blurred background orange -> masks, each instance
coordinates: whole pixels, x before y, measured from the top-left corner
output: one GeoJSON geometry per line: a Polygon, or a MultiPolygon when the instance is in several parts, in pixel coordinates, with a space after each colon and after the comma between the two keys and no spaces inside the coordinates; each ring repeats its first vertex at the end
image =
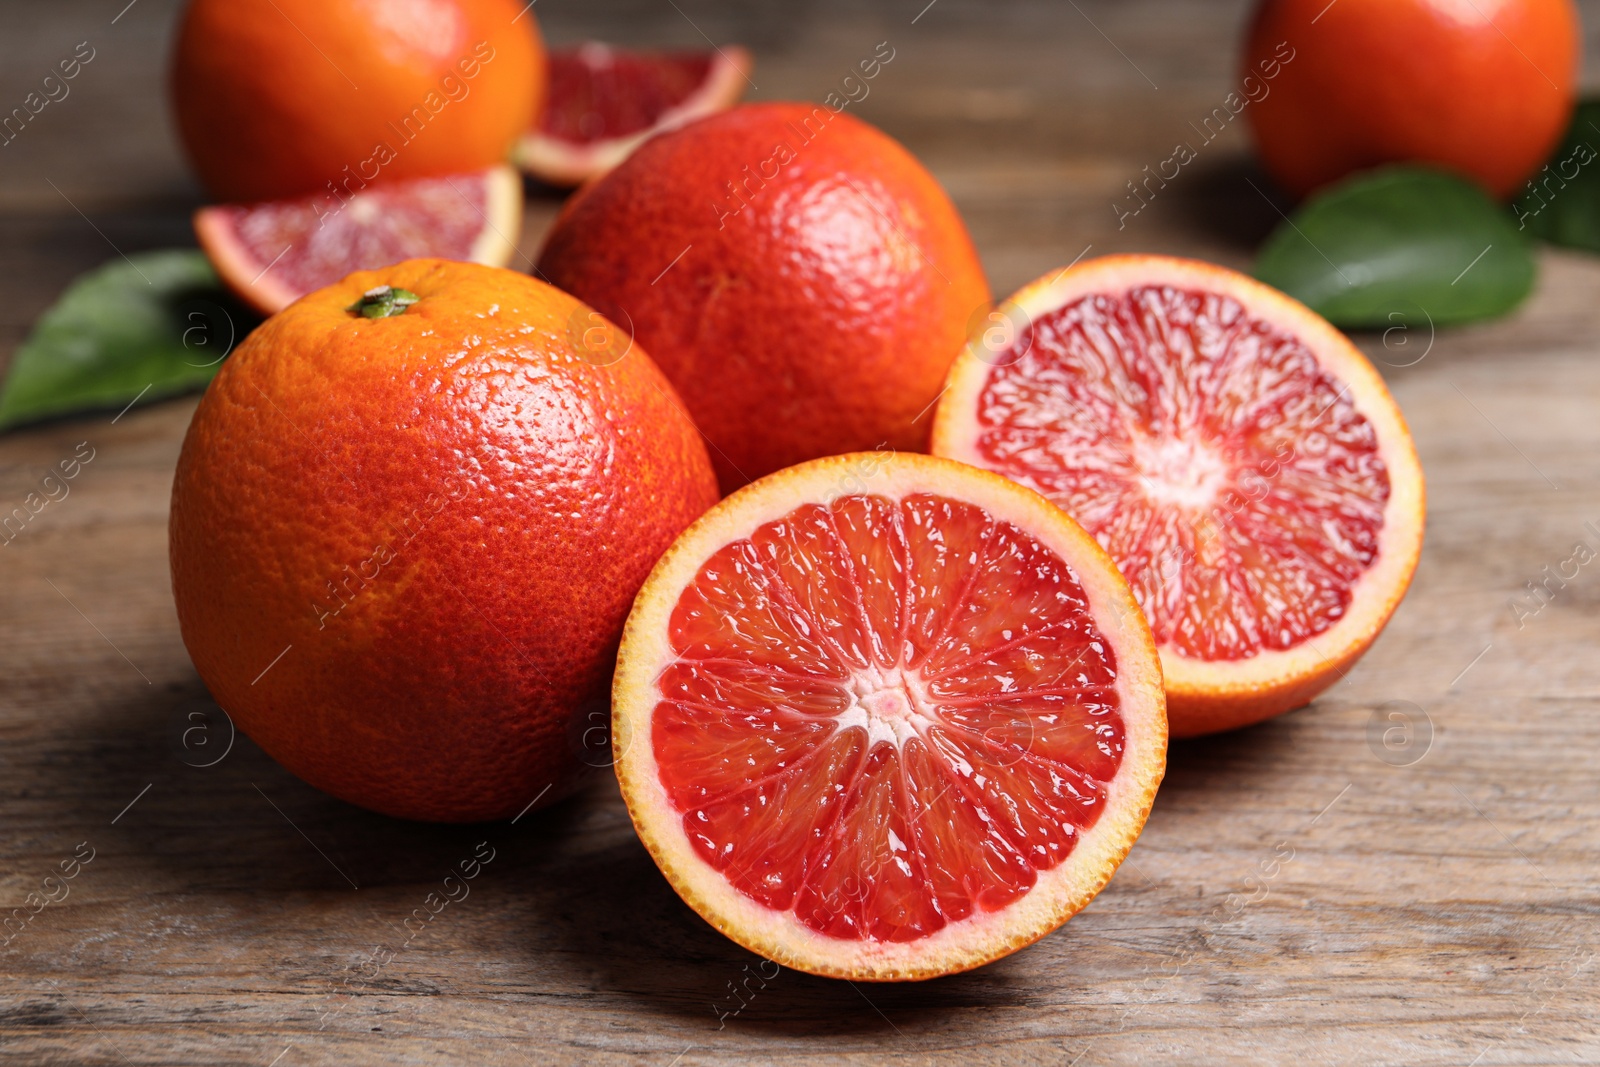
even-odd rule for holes
{"type": "MultiPolygon", "coordinates": [[[[1095,253],[1138,250],[1215,255],[1239,267],[1279,217],[1243,179],[1269,189],[1251,155],[1245,123],[1233,121],[1144,213],[1120,228],[1111,204],[1130,195],[1127,182],[1158,166],[1236,86],[1240,49],[1253,5],[1245,0],[1079,0],[1083,14],[1048,0],[941,0],[914,26],[904,4],[888,2],[678,2],[677,7],[638,0],[540,1],[533,10],[551,49],[598,38],[626,45],[705,49],[707,39],[748,45],[758,64],[747,99],[820,99],[883,39],[900,50],[853,112],[909,145],[946,186],[972,229],[995,292],[1010,291],[1092,243],[1095,253]],[[1023,236],[998,248],[992,235],[1013,228],[1023,236]],[[1116,47],[1136,35],[1142,44],[1125,56],[1116,47]]],[[[178,16],[177,0],[140,0],[115,23],[98,2],[62,0],[48,5],[11,5],[0,41],[0,100],[13,107],[86,37],[97,52],[62,103],[50,105],[14,143],[0,149],[7,185],[0,265],[19,282],[0,312],[0,343],[14,345],[69,278],[103,260],[107,246],[48,183],[52,182],[127,250],[191,243],[188,213],[205,199],[186,164],[166,108],[165,76],[178,16]],[[58,251],[42,264],[30,254],[42,244],[58,251]]],[[[530,203],[526,249],[531,253],[558,206],[554,199],[530,203]]],[[[1600,30],[1600,1],[1578,3],[1591,38],[1600,30]]]]}

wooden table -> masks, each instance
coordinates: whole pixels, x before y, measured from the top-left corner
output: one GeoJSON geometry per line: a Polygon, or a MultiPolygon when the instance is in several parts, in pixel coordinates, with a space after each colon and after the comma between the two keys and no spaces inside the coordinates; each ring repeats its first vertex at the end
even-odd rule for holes
{"type": "MultiPolygon", "coordinates": [[[[0,437],[0,504],[19,502],[46,468],[87,440],[95,455],[71,489],[0,552],[0,903],[12,908],[77,852],[69,897],[42,910],[0,954],[0,1062],[117,1064],[494,1063],[926,1062],[1051,1063],[1243,1062],[1472,1064],[1597,1062],[1600,827],[1600,564],[1590,564],[1520,626],[1511,601],[1582,541],[1600,548],[1600,413],[1600,259],[1547,252],[1537,295],[1509,321],[1425,337],[1366,338],[1413,425],[1430,484],[1428,543],[1411,593],[1384,637],[1342,684],[1304,710],[1242,733],[1177,745],[1149,827],[1112,885],[1078,918],[1034,947],[974,973],[913,986],[858,986],[785,971],[722,1025],[713,1007],[757,960],[711,930],[677,899],[636,840],[611,781],[513,826],[437,827],[391,821],[339,803],[299,783],[240,735],[214,766],[179,738],[206,698],[179,639],[166,570],[166,515],[171,474],[192,399],[0,437]],[[400,922],[480,840],[496,850],[486,874],[409,942],[400,922]]],[[[821,97],[882,40],[896,53],[858,109],[926,159],[965,212],[998,293],[1090,251],[1159,250],[1242,264],[1277,216],[1234,128],[1122,230],[1109,203],[1227,93],[1243,4],[1143,0],[979,4],[769,2],[722,13],[706,2],[544,0],[536,10],[552,40],[745,41],[758,50],[757,97],[821,97]]],[[[199,200],[166,127],[160,77],[175,11],[171,0],[9,4],[0,38],[0,104],[9,107],[82,39],[98,50],[71,92],[0,153],[0,351],[9,351],[72,275],[123,251],[190,243],[186,215],[199,200]]],[[[521,249],[532,254],[558,203],[534,200],[521,249]]]]}

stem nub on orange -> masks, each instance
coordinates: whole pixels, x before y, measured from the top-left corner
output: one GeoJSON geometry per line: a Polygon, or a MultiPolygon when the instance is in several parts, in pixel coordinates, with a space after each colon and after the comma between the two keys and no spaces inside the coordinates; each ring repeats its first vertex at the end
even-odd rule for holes
{"type": "Polygon", "coordinates": [[[666,381],[644,352],[572,297],[517,272],[436,260],[415,260],[349,277],[303,298],[259,327],[224,364],[196,411],[178,462],[170,525],[173,586],[184,642],[213,697],[265,751],[303,779],[343,799],[390,815],[464,822],[514,815],[538,796],[547,802],[567,793],[585,765],[607,766],[607,691],[617,644],[632,598],[660,553],[718,494],[705,448],[666,381]]]}
{"type": "Polygon", "coordinates": [[[467,172],[502,163],[541,105],[546,61],[533,14],[514,0],[192,0],[183,15],[171,70],[172,100],[179,133],[200,178],[216,199],[233,202],[277,201],[321,192],[344,200],[368,183],[467,172]]]}

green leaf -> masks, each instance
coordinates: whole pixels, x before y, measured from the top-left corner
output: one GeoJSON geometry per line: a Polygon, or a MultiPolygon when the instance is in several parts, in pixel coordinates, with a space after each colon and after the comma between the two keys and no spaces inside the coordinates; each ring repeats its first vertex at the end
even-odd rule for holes
{"type": "Polygon", "coordinates": [[[225,354],[261,319],[228,294],[201,251],[166,250],[119,258],[78,278],[39,319],[29,337],[15,353],[0,396],[0,429],[87,410],[120,408],[135,401],[148,402],[204,387],[215,374],[225,354]]]}
{"type": "Polygon", "coordinates": [[[1460,323],[1499,316],[1516,307],[1531,292],[1535,271],[1529,243],[1505,211],[1475,185],[1463,179],[1424,167],[1396,166],[1361,174],[1309,199],[1269,237],[1256,263],[1255,277],[1301,300],[1338,326],[1351,328],[1460,323]]]}
{"type": "Polygon", "coordinates": [[[1600,100],[1585,100],[1578,105],[1567,133],[1547,164],[1530,179],[1523,192],[1512,204],[1512,211],[1519,227],[1527,233],[1556,244],[1600,252],[1600,100]]]}

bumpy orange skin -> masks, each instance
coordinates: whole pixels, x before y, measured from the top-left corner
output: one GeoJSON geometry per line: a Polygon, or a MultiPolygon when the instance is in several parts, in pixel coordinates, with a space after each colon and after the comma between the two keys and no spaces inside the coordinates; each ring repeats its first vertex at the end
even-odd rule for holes
{"type": "Polygon", "coordinates": [[[501,163],[541,105],[545,82],[545,55],[533,14],[510,0],[194,0],[183,15],[171,71],[172,100],[180,136],[203,183],[218,200],[237,202],[284,199],[328,190],[328,182],[354,192],[362,182],[458,173],[501,163]]]}
{"type": "Polygon", "coordinates": [[[1337,0],[1264,0],[1257,9],[1244,48],[1242,74],[1265,86],[1267,95],[1245,107],[1266,170],[1289,191],[1302,195],[1356,170],[1385,163],[1411,161],[1448,167],[1478,181],[1496,197],[1508,197],[1544,162],[1565,129],[1574,102],[1581,30],[1573,0],[1337,0]]]}
{"type": "Polygon", "coordinates": [[[537,264],[541,275],[632,328],[680,392],[707,440],[724,490],[810,458],[885,446],[908,452],[925,448],[933,403],[975,313],[989,306],[990,293],[968,233],[950,200],[920,163],[884,133],[826,105],[766,104],[741,106],[655,138],[566,205],[537,264]]]}
{"type": "Polygon", "coordinates": [[[631,601],[659,555],[718,495],[706,450],[659,371],[638,346],[614,364],[597,367],[578,346],[590,313],[569,296],[519,273],[469,264],[417,260],[351,276],[297,302],[255,331],[226,362],[196,411],[179,459],[169,527],[173,586],[184,641],[205,684],[241,728],[287,769],[335,796],[391,816],[465,822],[514,815],[538,795],[548,804],[576,784],[585,761],[604,767],[607,694],[615,652],[631,601]],[[381,283],[412,290],[421,300],[396,318],[364,319],[344,309],[381,283]]]}

